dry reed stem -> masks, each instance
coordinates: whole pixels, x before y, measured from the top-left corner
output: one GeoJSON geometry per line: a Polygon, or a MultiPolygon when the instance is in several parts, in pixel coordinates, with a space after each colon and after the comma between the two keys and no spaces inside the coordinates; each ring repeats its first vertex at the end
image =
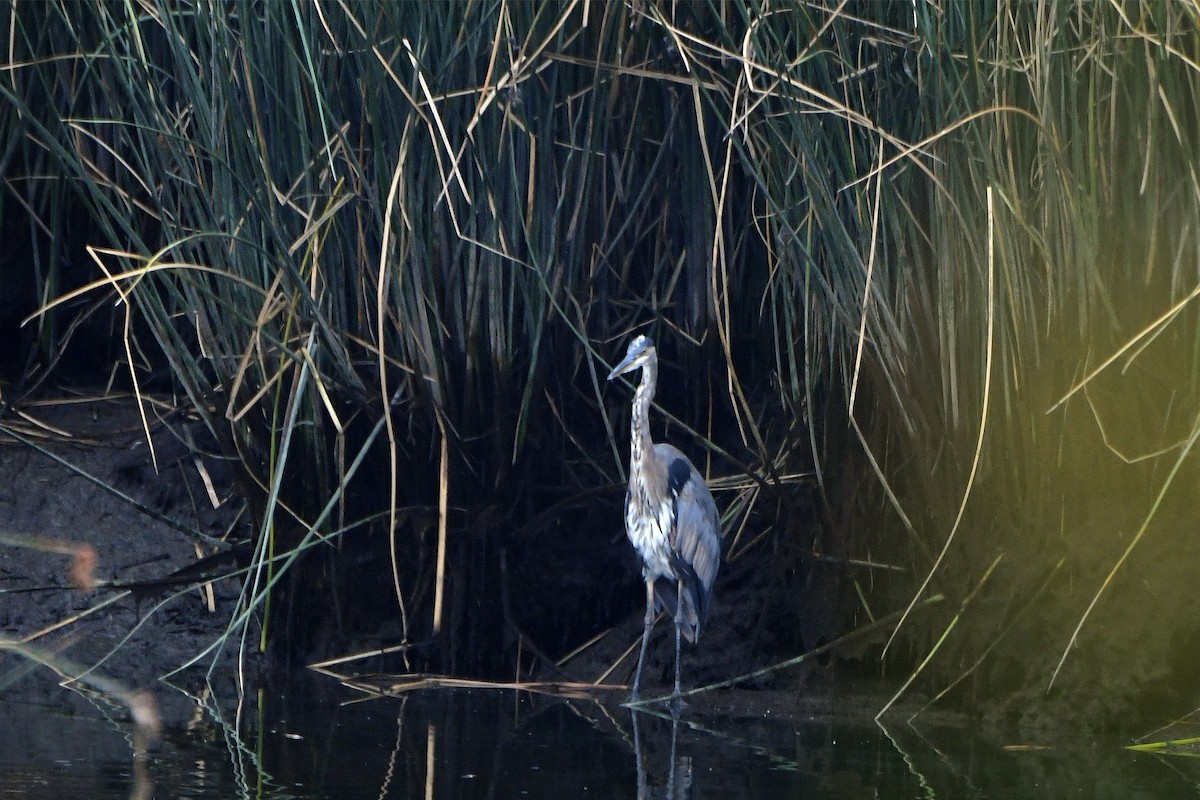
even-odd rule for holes
{"type": "Polygon", "coordinates": [[[987,321],[985,343],[985,359],[979,427],[970,471],[960,501],[957,514],[941,550],[928,571],[925,578],[913,596],[901,619],[884,648],[881,658],[886,654],[908,614],[929,585],[955,538],[963,517],[977,474],[988,424],[994,351],[995,308],[994,303],[994,221],[991,186],[986,191],[988,256],[987,265],[987,321]]]}
{"type": "Polygon", "coordinates": [[[1171,322],[1183,309],[1186,305],[1200,296],[1200,284],[1185,297],[1163,313],[1131,338],[1101,363],[1076,383],[1058,400],[1046,410],[1047,415],[1060,407],[1077,392],[1091,382],[1098,374],[1106,369],[1127,351],[1143,339],[1157,333],[1171,322]]]}
{"type": "MultiPolygon", "coordinates": [[[[734,686],[745,681],[763,677],[778,671],[810,661],[826,653],[832,652],[898,622],[902,613],[897,611],[799,655],[754,671],[721,681],[681,692],[679,696],[684,698],[734,686]]],[[[674,694],[628,702],[623,705],[637,707],[675,700],[674,694]]],[[[915,610],[924,610],[944,601],[944,596],[939,594],[928,597],[920,602],[915,610]]]]}
{"type": "Polygon", "coordinates": [[[493,681],[468,679],[452,676],[429,674],[409,674],[392,676],[379,676],[373,679],[349,677],[343,677],[339,680],[347,687],[374,694],[395,697],[409,692],[428,689],[450,689],[517,690],[540,694],[578,699],[595,699],[611,693],[624,693],[629,691],[629,686],[617,684],[598,684],[578,682],[523,681],[493,681]]]}
{"type": "Polygon", "coordinates": [[[1052,688],[1085,623],[1093,611],[1103,593],[1108,589],[1133,550],[1142,540],[1173,482],[1200,436],[1200,414],[1193,421],[1193,431],[1160,488],[1137,532],[1107,574],[1078,621],[1068,641],[1047,685],[1047,693],[1052,688]]]}
{"type": "MultiPolygon", "coordinates": [[[[961,603],[958,611],[948,624],[943,630],[935,644],[924,657],[919,665],[911,672],[902,685],[893,695],[874,717],[877,721],[882,718],[893,705],[904,695],[915,680],[932,661],[961,619],[964,612],[988,581],[993,572],[1004,557],[1003,552],[995,558],[989,566],[981,579],[961,603]]],[[[907,618],[909,609],[906,610],[897,627],[907,618]]]]}
{"type": "Polygon", "coordinates": [[[66,686],[77,683],[88,686],[118,701],[127,707],[138,731],[150,742],[161,734],[162,723],[153,694],[147,689],[130,689],[120,682],[95,671],[95,667],[84,668],[56,653],[52,654],[28,644],[28,640],[15,640],[0,636],[0,650],[7,651],[49,668],[63,678],[61,685],[66,686]]]}
{"type": "Polygon", "coordinates": [[[440,414],[436,419],[441,436],[439,466],[438,512],[438,537],[435,578],[435,594],[432,624],[435,636],[441,631],[446,573],[449,480],[449,442],[444,422],[440,414]]]}

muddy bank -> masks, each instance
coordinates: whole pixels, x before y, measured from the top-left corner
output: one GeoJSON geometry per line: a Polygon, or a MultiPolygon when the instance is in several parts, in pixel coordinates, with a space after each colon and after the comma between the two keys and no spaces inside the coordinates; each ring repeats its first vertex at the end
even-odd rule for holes
{"type": "MultiPolygon", "coordinates": [[[[175,571],[222,552],[226,543],[250,539],[248,512],[236,490],[231,469],[212,448],[201,425],[182,414],[147,411],[153,445],[153,456],[136,406],[130,397],[102,399],[64,398],[29,406],[0,420],[0,510],[8,543],[0,548],[0,632],[11,640],[24,640],[73,669],[92,667],[128,687],[153,685],[156,679],[199,657],[190,679],[198,681],[214,662],[218,681],[234,679],[239,637],[211,653],[239,605],[240,578],[220,580],[191,589],[166,581],[175,571]],[[95,555],[92,590],[73,586],[72,555],[55,550],[88,546],[95,555]]],[[[759,555],[723,567],[712,619],[699,645],[685,647],[684,678],[689,687],[717,681],[763,665],[761,651],[780,630],[796,630],[777,617],[782,604],[766,604],[768,572],[759,555]]],[[[616,665],[605,682],[627,682],[635,661],[620,654],[641,635],[641,609],[636,608],[602,640],[544,678],[594,679],[616,665]]],[[[668,685],[672,674],[673,640],[669,621],[657,625],[644,678],[647,689],[668,685]]],[[[807,685],[829,685],[825,659],[777,675],[767,684],[760,681],[747,688],[798,689],[807,685]]],[[[53,671],[38,666],[16,684],[24,698],[53,702],[64,694],[53,671]]],[[[806,636],[835,635],[833,619],[812,614],[803,630],[806,636]]],[[[776,713],[811,713],[811,706],[785,702],[776,713]]],[[[258,665],[256,629],[246,639],[247,656],[258,665]]],[[[762,710],[763,702],[749,693],[733,705],[762,710]]],[[[590,562],[578,558],[576,581],[590,580],[590,562]]],[[[640,601],[640,583],[631,562],[628,578],[640,601]]],[[[620,556],[629,547],[621,535],[610,544],[620,556]]],[[[1,655],[11,670],[18,657],[1,655]]],[[[340,655],[344,648],[334,645],[329,654],[340,655]]],[[[385,666],[369,660],[363,669],[385,666]]],[[[234,568],[232,563],[217,565],[226,572],[234,568]]]]}
{"type": "MultiPolygon", "coordinates": [[[[8,412],[0,422],[0,512],[6,544],[0,548],[0,633],[9,640],[21,640],[68,668],[91,667],[128,687],[151,685],[159,677],[200,656],[198,666],[231,667],[239,642],[234,638],[218,653],[203,654],[225,630],[239,599],[239,580],[218,580],[190,590],[171,582],[153,583],[180,568],[222,551],[223,542],[247,538],[247,518],[226,465],[207,449],[202,428],[180,413],[161,414],[147,407],[154,457],[132,399],[62,399],[8,412]],[[91,576],[96,588],[82,589],[70,568],[87,568],[87,552],[95,554],[91,576]]],[[[24,692],[61,694],[52,671],[39,666],[16,685],[24,692]]],[[[16,655],[3,655],[6,671],[19,669],[16,655]]],[[[248,642],[258,644],[253,630],[248,642]]]]}

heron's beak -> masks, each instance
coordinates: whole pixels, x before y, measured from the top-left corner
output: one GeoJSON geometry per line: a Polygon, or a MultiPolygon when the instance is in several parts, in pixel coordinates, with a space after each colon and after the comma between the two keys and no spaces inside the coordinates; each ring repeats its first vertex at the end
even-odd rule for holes
{"type": "Polygon", "coordinates": [[[642,353],[634,353],[632,354],[627,354],[625,358],[609,373],[607,380],[611,381],[616,377],[632,370],[640,366],[639,357],[642,353]]]}

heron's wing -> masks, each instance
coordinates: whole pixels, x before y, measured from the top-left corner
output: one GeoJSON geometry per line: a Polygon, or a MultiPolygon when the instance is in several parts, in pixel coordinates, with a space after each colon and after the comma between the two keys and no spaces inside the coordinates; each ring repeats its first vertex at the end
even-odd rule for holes
{"type": "Polygon", "coordinates": [[[683,608],[677,613],[679,587],[672,580],[656,582],[657,604],[665,608],[682,623],[682,631],[689,641],[695,641],[706,619],[720,557],[719,517],[711,494],[699,473],[683,454],[671,445],[659,444],[655,446],[655,455],[666,468],[667,500],[671,507],[669,541],[672,567],[682,584],[683,608]]]}
{"type": "Polygon", "coordinates": [[[676,504],[676,516],[673,549],[681,561],[689,565],[702,585],[705,595],[710,596],[717,573],[720,557],[719,516],[711,494],[703,479],[693,470],[693,476],[680,490],[676,504]]]}

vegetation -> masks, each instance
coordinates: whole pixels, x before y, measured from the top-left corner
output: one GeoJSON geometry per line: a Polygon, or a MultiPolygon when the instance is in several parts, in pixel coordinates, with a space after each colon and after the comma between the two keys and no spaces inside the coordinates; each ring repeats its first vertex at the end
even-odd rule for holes
{"type": "Polygon", "coordinates": [[[306,654],[335,605],[345,636],[397,619],[409,666],[472,674],[540,670],[528,642],[557,658],[637,605],[637,580],[618,542],[627,394],[606,389],[602,376],[634,330],[650,331],[666,357],[659,403],[672,419],[669,435],[712,473],[726,515],[730,586],[756,599],[755,664],[794,653],[940,592],[951,602],[900,623],[886,661],[924,691],[993,701],[1016,714],[1049,686],[1092,720],[1175,712],[1196,634],[1144,620],[1148,602],[1194,618],[1194,568],[1187,559],[1200,405],[1197,389],[1199,9],[1190,3],[849,3],[778,8],[756,3],[234,3],[183,5],[149,2],[8,4],[0,17],[11,37],[0,82],[2,202],[6,283],[23,289],[1,309],[2,335],[26,337],[5,362],[4,402],[16,408],[82,346],[88,323],[115,330],[112,358],[154,425],[150,394],[172,392],[238,462],[259,523],[245,606],[283,650],[306,654]]]}

